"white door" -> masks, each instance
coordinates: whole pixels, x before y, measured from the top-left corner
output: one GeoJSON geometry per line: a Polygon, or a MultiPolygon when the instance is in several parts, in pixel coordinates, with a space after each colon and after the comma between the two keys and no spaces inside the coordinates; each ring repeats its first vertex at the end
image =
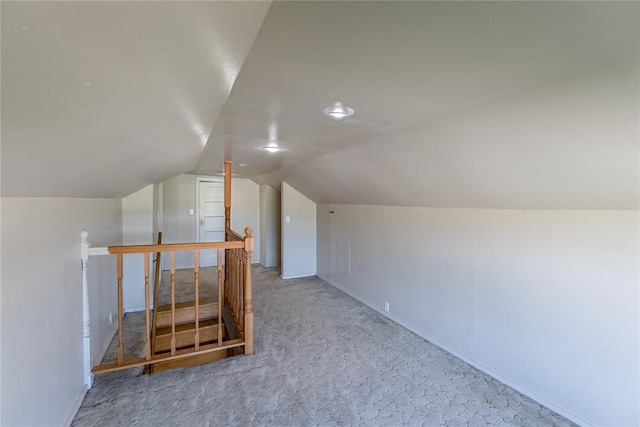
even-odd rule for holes
{"type": "MultiPolygon", "coordinates": [[[[221,181],[209,181],[199,180],[198,185],[199,204],[198,207],[198,242],[225,241],[224,212],[224,183],[221,181]]],[[[217,264],[217,259],[216,250],[208,250],[200,252],[200,263],[201,267],[213,266],[217,264]]]]}

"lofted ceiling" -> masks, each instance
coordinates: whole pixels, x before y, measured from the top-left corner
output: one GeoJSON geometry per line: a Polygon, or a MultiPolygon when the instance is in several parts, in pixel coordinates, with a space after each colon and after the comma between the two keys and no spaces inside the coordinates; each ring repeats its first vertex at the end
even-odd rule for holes
{"type": "Polygon", "coordinates": [[[220,174],[224,159],[233,161],[235,174],[277,187],[284,180],[317,202],[455,207],[567,209],[638,209],[638,151],[640,3],[630,2],[276,2],[2,3],[2,195],[99,197],[122,196],[145,185],[183,173],[220,174]],[[339,100],[356,110],[355,116],[336,123],[321,114],[322,109],[339,100]],[[284,151],[269,154],[260,147],[276,142],[284,151]]]}
{"type": "Polygon", "coordinates": [[[418,206],[562,209],[638,209],[638,95],[639,3],[548,2],[274,2],[194,172],[218,172],[223,159],[247,165],[234,171],[277,188],[283,179],[316,202],[418,206]],[[353,117],[337,123],[321,115],[321,110],[337,100],[357,110],[353,117]],[[273,154],[260,150],[274,136],[285,151],[273,154]]]}
{"type": "Polygon", "coordinates": [[[161,181],[193,169],[269,8],[270,2],[42,2],[2,1],[1,68],[2,100],[2,195],[34,197],[122,197],[151,183],[161,181]]]}

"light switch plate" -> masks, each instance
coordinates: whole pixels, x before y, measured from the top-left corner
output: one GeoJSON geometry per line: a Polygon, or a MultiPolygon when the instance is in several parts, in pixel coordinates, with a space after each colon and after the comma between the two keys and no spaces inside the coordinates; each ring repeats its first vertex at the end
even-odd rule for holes
{"type": "Polygon", "coordinates": [[[287,223],[287,224],[291,222],[291,217],[287,215],[286,217],[285,215],[285,223],[287,223]]]}

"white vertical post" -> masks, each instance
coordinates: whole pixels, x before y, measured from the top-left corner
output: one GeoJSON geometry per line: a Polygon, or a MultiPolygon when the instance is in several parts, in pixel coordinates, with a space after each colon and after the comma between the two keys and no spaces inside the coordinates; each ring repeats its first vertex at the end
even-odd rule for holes
{"type": "Polygon", "coordinates": [[[91,352],[90,317],[87,270],[89,258],[89,251],[88,232],[84,229],[81,233],[81,254],[82,276],[83,308],[83,349],[84,371],[85,384],[88,388],[92,388],[93,379],[93,375],[91,371],[91,352]]]}

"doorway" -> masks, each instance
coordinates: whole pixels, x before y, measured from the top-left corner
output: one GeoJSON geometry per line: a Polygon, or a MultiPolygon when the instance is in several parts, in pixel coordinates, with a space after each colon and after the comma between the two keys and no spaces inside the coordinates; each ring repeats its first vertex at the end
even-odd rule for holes
{"type": "MultiPolygon", "coordinates": [[[[224,193],[224,182],[221,178],[200,177],[196,177],[196,236],[198,242],[225,241],[224,193]]],[[[217,259],[216,250],[204,250],[200,252],[200,267],[207,267],[217,265],[217,259]]]]}

